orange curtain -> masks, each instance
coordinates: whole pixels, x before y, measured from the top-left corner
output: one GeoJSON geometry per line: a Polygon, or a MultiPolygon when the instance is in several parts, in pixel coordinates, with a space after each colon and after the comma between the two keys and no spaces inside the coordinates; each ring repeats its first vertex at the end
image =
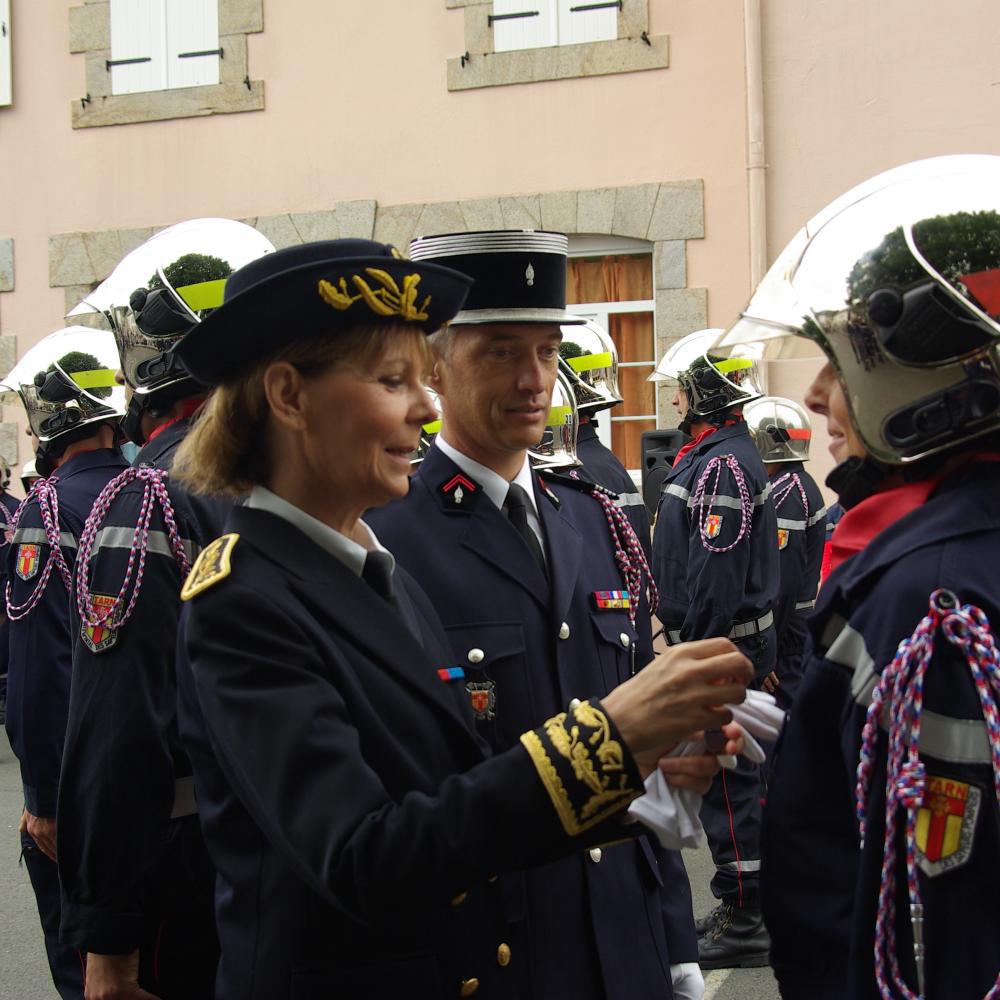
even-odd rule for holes
{"type": "MultiPolygon", "coordinates": [[[[651,259],[647,254],[593,258],[574,258],[569,261],[567,285],[567,302],[573,304],[651,300],[653,296],[651,259]]],[[[624,402],[603,417],[655,414],[656,406],[654,386],[645,380],[653,370],[654,344],[653,312],[613,314],[609,316],[610,334],[616,346],[620,362],[651,362],[641,367],[619,367],[618,380],[624,402]]],[[[628,469],[642,468],[641,436],[644,431],[656,429],[656,421],[654,416],[644,421],[612,421],[612,450],[628,469]]]]}

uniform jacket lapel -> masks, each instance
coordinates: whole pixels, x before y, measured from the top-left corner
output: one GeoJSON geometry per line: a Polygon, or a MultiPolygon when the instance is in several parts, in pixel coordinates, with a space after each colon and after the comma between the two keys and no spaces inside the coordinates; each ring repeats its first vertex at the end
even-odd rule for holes
{"type": "Polygon", "coordinates": [[[317,618],[329,622],[331,629],[376,662],[412,693],[435,706],[466,734],[467,738],[479,746],[475,733],[434,670],[451,664],[429,664],[428,657],[398,611],[365,585],[341,562],[311,541],[304,545],[305,536],[295,527],[269,512],[246,508],[233,508],[226,528],[247,535],[246,544],[251,544],[276,565],[276,571],[287,575],[304,604],[312,608],[317,618]]]}
{"type": "Polygon", "coordinates": [[[548,582],[521,538],[477,483],[476,492],[465,491],[460,504],[455,502],[453,489],[446,492],[443,487],[462,471],[438,449],[431,447],[416,477],[449,519],[454,519],[455,533],[461,546],[477,558],[486,562],[529,593],[543,607],[549,603],[548,582]]]}
{"type": "Polygon", "coordinates": [[[565,619],[568,615],[580,569],[582,553],[582,540],[580,534],[564,513],[561,506],[557,507],[550,498],[539,490],[536,480],[535,489],[535,500],[547,541],[548,563],[552,597],[551,604],[555,621],[565,619]]]}

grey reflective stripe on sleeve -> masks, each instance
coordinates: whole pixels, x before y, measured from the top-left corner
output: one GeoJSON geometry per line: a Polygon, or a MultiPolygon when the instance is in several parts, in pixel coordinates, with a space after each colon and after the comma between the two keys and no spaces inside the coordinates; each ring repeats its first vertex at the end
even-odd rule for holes
{"type": "MultiPolygon", "coordinates": [[[[733,497],[726,495],[711,495],[705,494],[700,498],[699,507],[727,507],[738,510],[742,510],[744,501],[739,497],[733,497]]],[[[770,483],[760,494],[753,497],[752,504],[755,508],[763,505],[770,496],[772,488],[770,483]]],[[[688,495],[688,506],[693,506],[693,499],[687,491],[682,491],[688,495]]]]}
{"type": "Polygon", "coordinates": [[[197,807],[193,776],[175,779],[174,799],[170,819],[177,819],[197,814],[197,807]]]}
{"type": "MultiPolygon", "coordinates": [[[[986,722],[981,720],[959,719],[924,709],[921,715],[921,726],[919,748],[922,753],[944,761],[961,764],[990,764],[992,760],[986,722]]],[[[859,706],[868,709],[877,681],[874,661],[866,649],[862,636],[847,624],[843,624],[842,628],[827,650],[825,658],[840,665],[853,668],[852,695],[859,706]]],[[[880,723],[882,730],[888,730],[888,721],[884,711],[880,723]]]]}
{"type": "MultiPolygon", "coordinates": [[[[44,528],[18,528],[11,540],[11,544],[49,544],[44,528]]],[[[70,532],[59,531],[59,546],[72,549],[77,548],[77,540],[70,532]]]]}
{"type": "Polygon", "coordinates": [[[794,606],[795,611],[814,609],[815,603],[815,599],[813,600],[797,602],[794,606]]]}
{"type": "Polygon", "coordinates": [[[639,506],[644,504],[644,500],[640,494],[636,492],[630,493],[619,493],[617,502],[615,502],[617,506],[622,507],[639,506]]]}
{"type": "Polygon", "coordinates": [[[690,491],[676,484],[669,484],[661,491],[665,494],[681,500],[686,503],[690,497],[690,491]]]}
{"type": "MultiPolygon", "coordinates": [[[[135,528],[127,527],[106,527],[99,530],[95,537],[94,552],[104,549],[131,549],[135,532],[135,528]]],[[[166,556],[173,559],[174,555],[170,545],[169,537],[165,531],[153,530],[148,533],[148,542],[147,551],[166,556]]],[[[181,539],[182,545],[189,562],[193,562],[197,549],[194,543],[187,539],[181,539]]]]}
{"type": "Polygon", "coordinates": [[[825,518],[828,512],[827,508],[824,506],[807,519],[807,525],[812,526],[825,518]]]}
{"type": "Polygon", "coordinates": [[[786,529],[792,531],[805,531],[807,526],[807,520],[793,520],[780,517],[776,519],[778,529],[786,529]]]}
{"type": "Polygon", "coordinates": [[[739,861],[727,862],[715,865],[718,870],[746,872],[759,872],[761,869],[761,860],[748,860],[742,859],[739,861]]]}

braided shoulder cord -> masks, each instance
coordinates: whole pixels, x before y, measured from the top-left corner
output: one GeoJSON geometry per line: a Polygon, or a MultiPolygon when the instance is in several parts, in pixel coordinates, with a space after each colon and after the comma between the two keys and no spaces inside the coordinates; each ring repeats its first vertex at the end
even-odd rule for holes
{"type": "Polygon", "coordinates": [[[58,477],[54,475],[47,478],[40,478],[36,480],[15,513],[11,529],[16,531],[23,511],[32,500],[37,502],[42,520],[45,535],[50,551],[37,583],[28,600],[20,606],[14,605],[11,598],[12,589],[9,579],[6,586],[5,599],[7,618],[12,621],[21,620],[34,610],[44,593],[53,569],[57,569],[68,594],[72,594],[72,575],[60,545],[58,494],[56,488],[58,477]]]}
{"type": "MultiPolygon", "coordinates": [[[[612,492],[596,484],[587,484],[594,486],[589,492],[601,505],[608,523],[615,552],[614,558],[630,598],[628,611],[630,622],[634,627],[640,599],[644,591],[651,611],[658,606],[658,592],[640,542],[628,517],[614,501],[612,492]],[[643,577],[646,582],[643,592],[643,577]]],[[[572,471],[568,474],[573,478],[580,479],[578,472],[572,471]]]]}
{"type": "Polygon", "coordinates": [[[76,568],[77,606],[81,620],[88,626],[95,627],[110,623],[115,628],[125,625],[134,610],[144,574],[151,520],[157,504],[162,511],[171,551],[183,578],[190,572],[190,562],[184,550],[166,485],[167,474],[164,470],[143,466],[128,468],[108,483],[96,500],[81,536],[76,568]],[[145,484],[138,521],[133,532],[125,574],[120,590],[110,605],[99,610],[95,607],[89,584],[89,571],[98,532],[107,517],[112,503],[122,490],[137,479],[145,484]],[[116,613],[124,600],[135,573],[135,580],[127,605],[120,615],[116,613]]]}
{"type": "Polygon", "coordinates": [[[808,497],[797,472],[786,472],[773,483],[772,501],[776,512],[797,487],[802,502],[807,522],[810,512],[808,497]]]}
{"type": "MultiPolygon", "coordinates": [[[[939,626],[946,639],[963,651],[974,682],[987,726],[993,768],[995,796],[1000,800],[1000,656],[986,615],[974,605],[959,606],[957,598],[949,591],[939,589],[931,595],[929,611],[911,637],[900,642],[895,658],[882,673],[867,713],[857,774],[856,809],[862,843],[865,837],[867,804],[880,719],[884,716],[889,722],[884,848],[874,950],[876,979],[882,1000],[893,1000],[893,984],[904,1000],[922,1000],[925,992],[925,949],[923,939],[923,907],[916,856],[916,821],[925,793],[925,768],[918,755],[925,675],[933,653],[935,635],[939,626]],[[901,808],[906,810],[905,833],[907,880],[918,991],[915,995],[903,981],[895,948],[897,815],[901,808]]],[[[984,999],[1000,999],[1000,974],[984,999]]]]}
{"type": "Polygon", "coordinates": [[[734,455],[728,454],[723,456],[715,456],[710,459],[700,477],[691,499],[692,508],[696,509],[702,545],[709,553],[720,554],[731,550],[737,546],[745,537],[749,538],[752,527],[753,502],[748,489],[743,471],[734,455]],[[735,540],[727,546],[714,546],[708,543],[711,537],[707,532],[706,526],[712,504],[705,501],[707,481],[714,470],[715,476],[710,496],[717,495],[722,470],[724,466],[729,469],[736,483],[740,495],[741,507],[741,524],[739,532],[735,540]]]}

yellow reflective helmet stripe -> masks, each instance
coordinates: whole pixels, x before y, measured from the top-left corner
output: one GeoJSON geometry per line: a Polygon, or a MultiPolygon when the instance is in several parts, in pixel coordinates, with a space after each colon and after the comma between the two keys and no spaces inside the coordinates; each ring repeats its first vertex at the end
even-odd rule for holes
{"type": "Polygon", "coordinates": [[[76,385],[82,389],[102,388],[115,386],[115,369],[95,369],[91,370],[68,373],[76,385]]]}
{"type": "Polygon", "coordinates": [[[752,359],[744,358],[733,358],[711,363],[720,373],[725,374],[736,371],[752,368],[754,363],[752,359]]]}
{"type": "Polygon", "coordinates": [[[579,373],[600,368],[612,367],[612,357],[610,352],[602,352],[602,353],[583,355],[567,359],[567,362],[574,371],[579,373]]]}
{"type": "Polygon", "coordinates": [[[224,290],[227,279],[218,279],[196,283],[177,288],[177,293],[193,312],[213,308],[217,308],[223,304],[224,290]]]}
{"type": "Polygon", "coordinates": [[[567,418],[571,419],[572,413],[572,407],[566,406],[552,407],[549,412],[548,421],[548,425],[563,424],[567,422],[567,418]]]}
{"type": "Polygon", "coordinates": [[[436,434],[440,432],[442,424],[442,421],[439,419],[423,425],[422,426],[423,431],[429,434],[436,434]]]}

